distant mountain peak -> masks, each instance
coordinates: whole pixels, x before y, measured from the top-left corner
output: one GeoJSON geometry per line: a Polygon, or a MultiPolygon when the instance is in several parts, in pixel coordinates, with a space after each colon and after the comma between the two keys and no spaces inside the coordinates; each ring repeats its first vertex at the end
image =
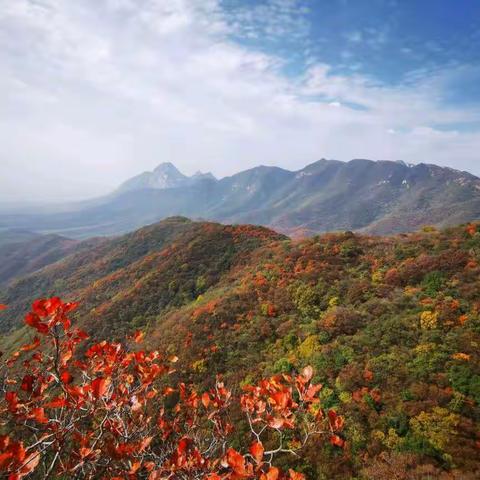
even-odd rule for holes
{"type": "Polygon", "coordinates": [[[160,163],[152,172],[145,172],[130,179],[123,183],[119,188],[116,193],[123,193],[127,191],[132,191],[148,189],[161,189],[174,188],[180,186],[188,178],[184,175],[170,162],[160,163]]]}
{"type": "Polygon", "coordinates": [[[180,171],[176,168],[174,164],[170,162],[162,162],[152,171],[155,172],[162,172],[177,173],[181,175],[182,175],[180,171]]]}
{"type": "Polygon", "coordinates": [[[187,187],[195,183],[200,180],[206,179],[217,180],[210,172],[204,173],[198,171],[192,177],[187,176],[180,172],[174,164],[170,162],[162,162],[152,172],[145,172],[130,179],[125,182],[119,187],[115,193],[124,193],[128,191],[136,191],[150,189],[162,190],[166,189],[175,188],[187,187]]]}

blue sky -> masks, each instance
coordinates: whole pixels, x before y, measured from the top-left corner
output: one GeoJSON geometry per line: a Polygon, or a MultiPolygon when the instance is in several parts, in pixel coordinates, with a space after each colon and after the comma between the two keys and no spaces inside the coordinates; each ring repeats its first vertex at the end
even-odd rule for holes
{"type": "Polygon", "coordinates": [[[84,0],[0,0],[0,140],[4,147],[0,153],[0,197],[3,201],[76,199],[107,193],[127,177],[152,169],[160,162],[171,161],[186,173],[209,169],[219,177],[263,163],[296,170],[322,157],[339,159],[366,158],[435,163],[480,174],[480,2],[468,0],[84,0]]]}
{"type": "MultiPolygon", "coordinates": [[[[341,66],[346,71],[353,69],[377,76],[384,81],[394,82],[401,81],[404,75],[417,69],[441,67],[451,62],[457,64],[478,63],[478,42],[480,38],[480,7],[478,2],[466,0],[368,0],[330,0],[326,1],[283,2],[284,5],[291,5],[292,27],[297,35],[269,35],[265,30],[268,24],[275,24],[275,15],[266,21],[257,15],[254,32],[263,35],[249,41],[238,34],[240,40],[260,48],[268,48],[272,52],[291,57],[297,55],[305,62],[310,58],[341,66]]],[[[221,3],[227,11],[250,10],[255,17],[255,10],[263,7],[269,3],[250,0],[225,0],[221,3]]]]}
{"type": "Polygon", "coordinates": [[[270,10],[269,19],[257,14],[270,3],[253,0],[224,0],[221,5],[235,16],[239,12],[248,13],[249,20],[234,37],[245,45],[282,57],[286,62],[284,69],[287,75],[296,76],[305,71],[311,63],[320,61],[330,65],[332,73],[347,75],[360,74],[388,85],[408,84],[411,80],[422,76],[435,75],[444,70],[451,70],[451,76],[442,100],[447,104],[480,103],[480,3],[469,0],[346,0],[269,2],[277,5],[277,9],[270,10]],[[282,7],[289,9],[290,23],[287,31],[280,28],[275,33],[275,23],[282,14],[282,7]]]}

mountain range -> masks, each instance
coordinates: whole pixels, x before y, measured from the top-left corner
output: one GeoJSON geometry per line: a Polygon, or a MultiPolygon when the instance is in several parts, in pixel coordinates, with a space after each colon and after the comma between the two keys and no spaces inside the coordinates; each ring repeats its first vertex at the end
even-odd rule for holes
{"type": "Polygon", "coordinates": [[[305,236],[328,231],[349,230],[380,234],[388,234],[415,230],[426,224],[445,226],[473,220],[480,217],[480,179],[472,174],[430,164],[411,165],[400,161],[375,161],[360,159],[345,162],[322,159],[296,172],[269,166],[260,166],[218,180],[210,173],[198,173],[190,177],[184,175],[171,163],[160,164],[153,172],[145,172],[127,181],[109,195],[62,209],[56,212],[0,214],[0,229],[5,231],[12,228],[44,233],[56,233],[72,238],[85,238],[100,235],[114,235],[124,233],[173,215],[181,215],[196,219],[204,219],[226,223],[246,223],[264,225],[291,236],[305,236]]]}

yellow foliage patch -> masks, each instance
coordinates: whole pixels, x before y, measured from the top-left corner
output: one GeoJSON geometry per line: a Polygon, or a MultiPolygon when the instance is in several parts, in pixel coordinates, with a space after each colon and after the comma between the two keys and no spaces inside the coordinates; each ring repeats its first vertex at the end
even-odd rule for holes
{"type": "Polygon", "coordinates": [[[437,327],[438,323],[438,314],[439,313],[428,310],[427,311],[423,311],[420,316],[420,324],[422,329],[433,329],[437,327]]]}

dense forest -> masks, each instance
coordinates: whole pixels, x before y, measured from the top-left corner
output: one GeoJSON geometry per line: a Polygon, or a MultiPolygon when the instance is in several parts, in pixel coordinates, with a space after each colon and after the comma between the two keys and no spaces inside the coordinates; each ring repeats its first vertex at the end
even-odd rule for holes
{"type": "MultiPolygon", "coordinates": [[[[13,281],[0,291],[0,302],[9,306],[2,314],[1,327],[4,332],[0,348],[7,357],[32,337],[22,320],[34,298],[56,296],[80,303],[71,320],[91,335],[91,341],[116,341],[138,330],[145,332],[144,347],[178,357],[173,378],[203,392],[211,390],[219,377],[236,396],[244,387],[275,375],[296,376],[312,365],[314,383],[323,385],[317,394],[323,409],[336,412],[346,420],[341,433],[341,448],[333,442],[312,440],[306,443],[298,456],[280,455],[277,464],[284,471],[295,470],[312,479],[474,479],[480,477],[480,227],[474,223],[440,231],[428,226],[419,232],[388,237],[359,235],[351,232],[333,233],[295,241],[265,228],[250,226],[228,226],[174,217],[124,236],[92,243],[90,248],[82,247],[55,263],[13,281]]],[[[235,428],[233,445],[239,447],[249,428],[244,418],[233,409],[235,428]]]]}

